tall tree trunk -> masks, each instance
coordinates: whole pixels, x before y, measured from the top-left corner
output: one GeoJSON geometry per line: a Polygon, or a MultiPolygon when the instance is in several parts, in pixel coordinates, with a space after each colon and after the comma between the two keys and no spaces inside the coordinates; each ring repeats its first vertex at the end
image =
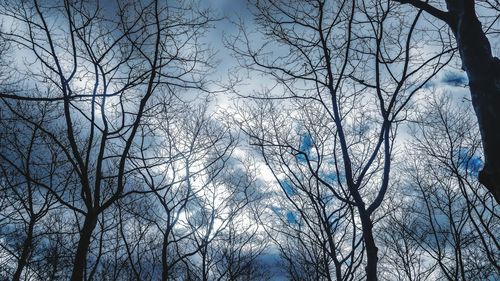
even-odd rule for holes
{"type": "Polygon", "coordinates": [[[484,151],[485,162],[482,170],[479,175],[479,180],[493,195],[498,204],[500,201],[500,60],[492,55],[490,44],[483,30],[480,22],[475,12],[473,0],[464,0],[460,1],[447,1],[449,12],[451,16],[449,24],[455,36],[458,46],[462,62],[462,67],[466,72],[468,77],[472,103],[477,117],[484,151]]]}
{"type": "Polygon", "coordinates": [[[86,216],[84,222],[80,235],[77,249],[74,261],[71,279],[73,281],[84,281],[84,274],[86,266],[87,260],[88,251],[90,246],[90,242],[92,235],[97,223],[97,216],[90,211],[86,216]]]}
{"type": "Polygon", "coordinates": [[[497,203],[500,203],[500,83],[500,60],[492,55],[490,43],[483,30],[475,10],[475,0],[446,0],[448,11],[442,11],[422,0],[393,0],[402,3],[408,3],[427,12],[433,16],[446,22],[454,34],[456,39],[462,62],[462,67],[467,73],[472,102],[477,118],[482,141],[485,161],[483,169],[479,172],[479,180],[490,192],[494,197],[497,203]]]}
{"type": "Polygon", "coordinates": [[[16,270],[13,276],[13,281],[18,281],[21,279],[21,275],[23,270],[26,266],[28,263],[28,259],[30,254],[32,250],[33,235],[33,231],[35,222],[35,218],[31,217],[29,222],[27,234],[27,236],[23,244],[20,257],[17,264],[16,270]]]}
{"type": "Polygon", "coordinates": [[[371,220],[370,215],[367,211],[360,209],[360,216],[362,227],[363,236],[365,245],[367,258],[367,262],[365,270],[366,274],[366,281],[377,281],[378,279],[377,275],[378,253],[378,249],[376,245],[375,240],[373,236],[373,224],[371,220]]]}
{"type": "Polygon", "coordinates": [[[169,241],[168,240],[169,230],[167,230],[164,235],[163,239],[162,248],[162,281],[167,281],[169,277],[169,273],[168,256],[168,245],[169,241]]]}
{"type": "Polygon", "coordinates": [[[208,281],[208,277],[207,260],[207,251],[206,246],[205,248],[202,252],[202,281],[208,281]]]}

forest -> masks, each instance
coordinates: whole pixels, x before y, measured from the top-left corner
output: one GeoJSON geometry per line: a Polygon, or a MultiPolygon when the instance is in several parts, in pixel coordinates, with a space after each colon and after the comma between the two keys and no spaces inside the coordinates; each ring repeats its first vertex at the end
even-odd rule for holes
{"type": "Polygon", "coordinates": [[[70,280],[75,281],[221,281],[225,280],[302,281],[409,280],[500,281],[500,32],[500,1],[491,0],[0,0],[0,281],[70,280]]]}

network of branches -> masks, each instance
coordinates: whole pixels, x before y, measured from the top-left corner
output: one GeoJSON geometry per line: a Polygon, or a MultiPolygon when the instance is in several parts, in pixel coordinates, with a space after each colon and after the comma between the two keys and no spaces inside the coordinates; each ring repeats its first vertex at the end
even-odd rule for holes
{"type": "Polygon", "coordinates": [[[221,13],[218,1],[0,0],[0,280],[90,280],[200,280],[204,281],[235,280],[496,280],[500,278],[500,129],[500,59],[500,3],[496,0],[241,0],[239,15],[221,13]]]}

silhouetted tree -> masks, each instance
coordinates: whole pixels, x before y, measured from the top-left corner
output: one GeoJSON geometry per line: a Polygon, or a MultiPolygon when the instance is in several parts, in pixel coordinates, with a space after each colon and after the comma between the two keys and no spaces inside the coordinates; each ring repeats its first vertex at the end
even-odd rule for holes
{"type": "Polygon", "coordinates": [[[478,174],[482,165],[480,157],[481,141],[471,108],[461,105],[457,105],[449,99],[435,93],[438,97],[430,98],[415,120],[412,133],[414,137],[408,146],[405,164],[401,166],[406,180],[402,182],[402,194],[396,198],[403,202],[385,222],[384,236],[390,239],[397,239],[389,248],[388,258],[392,259],[406,252],[404,257],[395,259],[392,264],[405,265],[406,278],[413,280],[424,280],[433,276],[448,280],[494,279],[498,274],[498,238],[499,218],[495,211],[496,204],[492,195],[481,188],[478,181],[478,174]]]}
{"type": "MultiPolygon", "coordinates": [[[[390,185],[391,164],[396,130],[400,120],[405,118],[405,110],[410,98],[446,64],[450,57],[443,55],[454,51],[448,46],[438,46],[437,51],[423,53],[421,49],[429,39],[428,35],[417,32],[422,12],[401,15],[397,4],[389,1],[309,1],[301,2],[284,0],[280,1],[254,1],[254,11],[259,37],[255,36],[241,24],[239,36],[227,39],[227,44],[238,58],[243,69],[269,79],[269,87],[251,96],[258,100],[255,107],[241,110],[241,115],[236,118],[255,146],[259,148],[269,168],[274,171],[277,181],[286,176],[311,187],[324,185],[328,191],[327,198],[349,204],[355,209],[356,215],[352,223],[361,225],[364,244],[367,280],[377,280],[378,251],[374,234],[374,214],[381,204],[390,185]],[[299,137],[303,134],[311,139],[312,147],[303,148],[299,137]],[[294,176],[300,171],[307,171],[309,176],[302,178],[294,176]],[[418,40],[413,35],[417,33],[421,36],[418,40]]],[[[323,198],[310,198],[319,204],[323,198]]]]}
{"type": "MultiPolygon", "coordinates": [[[[476,2],[480,3],[484,2],[485,6],[489,8],[491,13],[500,13],[500,5],[497,0],[489,1],[461,0],[445,0],[446,10],[423,1],[417,0],[393,0],[402,3],[407,3],[426,12],[435,18],[444,22],[450,29],[454,35],[462,62],[462,68],[467,74],[472,103],[475,111],[481,136],[485,162],[479,176],[480,181],[494,196],[497,202],[500,203],[500,146],[500,133],[498,126],[500,119],[498,112],[500,105],[500,59],[493,56],[491,45],[486,35],[493,23],[489,26],[483,27],[476,12],[476,2]]],[[[497,15],[494,21],[499,20],[497,15]]],[[[497,35],[494,31],[492,34],[497,35]]]]}
{"type": "Polygon", "coordinates": [[[116,12],[91,1],[75,1],[43,2],[36,0],[19,2],[3,1],[0,13],[12,21],[10,28],[2,31],[2,35],[13,47],[29,53],[26,66],[13,65],[18,74],[26,79],[24,91],[2,95],[3,100],[52,101],[63,115],[56,123],[61,128],[57,133],[43,124],[37,124],[25,116],[25,112],[16,112],[24,121],[33,126],[58,146],[70,164],[79,184],[79,192],[74,192],[71,202],[59,195],[59,201],[79,216],[79,236],[74,257],[71,280],[85,280],[88,267],[87,259],[93,236],[101,215],[134,187],[128,185],[127,177],[131,172],[130,159],[136,157],[138,135],[162,96],[179,95],[186,89],[203,90],[206,70],[210,59],[210,53],[198,45],[198,39],[209,26],[213,19],[208,11],[196,8],[192,2],[166,3],[158,1],[136,2],[118,2],[113,8],[116,12]]]}

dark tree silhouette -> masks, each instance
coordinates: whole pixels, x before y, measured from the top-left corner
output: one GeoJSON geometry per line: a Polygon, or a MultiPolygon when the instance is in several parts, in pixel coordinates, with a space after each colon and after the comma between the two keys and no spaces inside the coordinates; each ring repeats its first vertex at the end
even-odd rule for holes
{"type": "Polygon", "coordinates": [[[211,52],[198,44],[198,39],[214,20],[207,10],[199,9],[189,2],[175,4],[158,1],[121,1],[115,5],[116,13],[110,13],[94,2],[62,1],[51,3],[34,0],[19,2],[0,1],[0,14],[12,21],[12,26],[0,33],[12,46],[29,53],[30,64],[23,69],[16,69],[27,82],[24,92],[0,95],[6,106],[27,123],[31,124],[60,147],[77,177],[79,189],[78,199],[71,202],[59,196],[60,201],[81,217],[79,235],[73,262],[71,280],[79,281],[85,279],[88,272],[88,258],[91,245],[103,214],[134,188],[127,179],[132,174],[131,161],[137,152],[137,142],[152,125],[150,116],[158,106],[160,97],[180,94],[184,89],[204,90],[206,71],[209,67],[211,52]],[[52,101],[59,106],[56,111],[62,112],[58,125],[64,133],[55,135],[53,128],[47,128],[45,124],[36,124],[23,112],[18,112],[8,104],[7,100],[52,101]]]}
{"type": "Polygon", "coordinates": [[[479,185],[477,176],[481,161],[479,157],[480,139],[471,108],[463,104],[455,105],[446,93],[437,94],[433,93],[426,104],[426,108],[418,112],[411,129],[412,140],[408,144],[405,162],[400,166],[402,177],[401,191],[394,202],[402,206],[393,209],[380,235],[385,236],[385,248],[388,252],[386,262],[391,265],[390,274],[405,273],[405,280],[430,280],[429,272],[441,280],[492,280],[498,276],[499,242],[499,217],[495,209],[496,204],[490,193],[479,185]],[[422,261],[422,257],[426,257],[426,262],[422,261]]]}
{"type": "MultiPolygon", "coordinates": [[[[280,166],[292,167],[289,163],[304,161],[304,164],[283,173],[276,173],[281,178],[285,173],[290,179],[298,168],[307,171],[312,176],[297,181],[318,181],[329,190],[328,195],[353,206],[356,212],[356,224],[362,229],[365,257],[365,272],[367,280],[377,280],[378,248],[374,233],[375,217],[391,184],[390,178],[394,144],[398,124],[405,119],[407,106],[412,96],[424,86],[449,61],[447,54],[455,51],[447,46],[434,53],[418,51],[429,40],[425,34],[418,32],[422,11],[403,17],[396,3],[388,1],[303,1],[282,0],[278,1],[253,1],[256,24],[261,40],[255,40],[252,33],[241,25],[239,36],[228,38],[227,43],[244,69],[270,79],[271,88],[252,95],[257,102],[255,107],[248,110],[241,110],[241,126],[261,153],[270,169],[279,172],[280,166]],[[312,136],[313,148],[308,152],[301,148],[294,129],[301,126],[312,136]],[[340,176],[332,185],[329,176],[332,172],[340,176]],[[333,136],[323,140],[326,135],[324,130],[333,136]],[[414,33],[424,36],[416,40],[414,33]]],[[[323,198],[312,198],[320,203],[323,198]]]]}
{"type": "MultiPolygon", "coordinates": [[[[425,2],[418,0],[393,0],[402,3],[406,3],[414,6],[445,22],[454,34],[457,43],[461,58],[463,70],[467,73],[472,103],[477,117],[482,140],[485,161],[484,166],[479,175],[479,180],[494,196],[496,201],[500,204],[500,131],[497,127],[500,123],[500,115],[498,111],[500,107],[500,60],[493,56],[490,43],[484,31],[476,13],[475,0],[446,0],[447,11],[441,10],[425,2]]],[[[495,4],[491,4],[498,12],[500,8],[497,0],[495,4]]]]}

